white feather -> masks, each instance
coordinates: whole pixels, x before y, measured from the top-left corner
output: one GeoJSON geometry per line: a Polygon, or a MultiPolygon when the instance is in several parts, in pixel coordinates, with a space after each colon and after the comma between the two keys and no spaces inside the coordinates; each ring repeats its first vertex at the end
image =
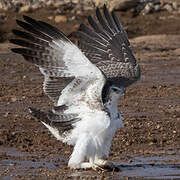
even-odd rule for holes
{"type": "Polygon", "coordinates": [[[58,129],[51,126],[42,121],[41,121],[44,126],[57,138],[57,140],[63,141],[64,138],[60,136],[58,129]]]}

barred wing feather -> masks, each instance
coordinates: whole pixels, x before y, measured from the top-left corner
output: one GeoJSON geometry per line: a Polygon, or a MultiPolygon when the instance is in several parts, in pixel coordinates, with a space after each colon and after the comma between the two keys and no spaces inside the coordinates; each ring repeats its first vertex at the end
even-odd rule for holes
{"type": "Polygon", "coordinates": [[[105,75],[108,79],[114,83],[118,83],[125,87],[129,86],[131,84],[140,78],[140,74],[141,74],[139,65],[138,65],[134,56],[131,50],[130,45],[127,34],[114,12],[110,15],[105,5],[103,9],[104,15],[104,19],[99,9],[97,7],[96,14],[98,22],[97,24],[94,19],[89,15],[88,21],[91,27],[91,28],[83,24],[80,25],[79,31],[74,33],[78,38],[78,44],[80,48],[84,53],[88,59],[98,67],[105,75]]]}
{"type": "MultiPolygon", "coordinates": [[[[97,88],[96,95],[89,100],[89,104],[93,104],[95,100],[101,107],[101,92],[103,87],[105,83],[105,78],[101,71],[95,65],[91,63],[83,53],[61,32],[47,23],[41,21],[37,21],[29,17],[25,16],[24,17],[25,22],[17,20],[17,24],[27,31],[13,30],[13,34],[21,38],[9,40],[13,43],[23,47],[13,48],[12,51],[23,55],[24,59],[38,66],[45,79],[43,84],[43,88],[45,92],[54,103],[55,107],[70,107],[74,104],[77,104],[78,100],[83,98],[83,92],[88,90],[92,84],[97,88]]],[[[47,114],[45,119],[49,119],[50,123],[57,124],[57,122],[61,122],[60,125],[70,127],[70,122],[74,122],[79,120],[78,114],[69,112],[70,113],[66,114],[64,109],[60,109],[62,110],[58,112],[54,110],[49,114],[47,114]]],[[[33,109],[33,107],[30,111],[35,113],[36,112],[40,112],[33,109]]],[[[42,116],[38,117],[44,117],[44,114],[42,112],[42,116]]]]}

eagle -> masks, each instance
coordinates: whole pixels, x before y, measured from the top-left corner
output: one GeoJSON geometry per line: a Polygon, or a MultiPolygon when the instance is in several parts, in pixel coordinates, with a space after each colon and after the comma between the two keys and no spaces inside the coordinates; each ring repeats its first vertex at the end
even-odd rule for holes
{"type": "Polygon", "coordinates": [[[73,145],[74,148],[69,160],[68,165],[71,169],[85,169],[89,168],[96,169],[110,169],[114,167],[114,163],[108,160],[111,143],[117,129],[123,127],[123,118],[118,109],[118,99],[125,94],[125,89],[140,78],[141,72],[140,67],[135,58],[131,49],[127,34],[125,30],[114,12],[110,13],[104,4],[103,10],[96,8],[96,19],[89,15],[88,20],[89,25],[81,24],[76,32],[72,33],[77,39],[76,45],[62,32],[48,23],[31,18],[23,15],[24,21],[16,20],[18,25],[25,30],[11,30],[18,38],[9,41],[19,47],[10,49],[15,53],[21,54],[25,60],[36,65],[44,76],[43,90],[53,103],[52,109],[46,112],[33,108],[29,108],[30,113],[41,121],[57,139],[69,145],[73,145]]]}

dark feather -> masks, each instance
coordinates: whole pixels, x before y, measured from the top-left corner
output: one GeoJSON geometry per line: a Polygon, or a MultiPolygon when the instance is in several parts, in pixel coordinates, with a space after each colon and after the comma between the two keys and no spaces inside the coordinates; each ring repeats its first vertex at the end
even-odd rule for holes
{"type": "Polygon", "coordinates": [[[79,32],[76,33],[78,38],[79,38],[78,45],[84,53],[88,59],[98,67],[104,74],[107,78],[107,80],[111,80],[118,81],[121,85],[126,87],[128,86],[140,78],[140,68],[136,61],[136,60],[130,48],[130,45],[127,34],[114,12],[110,15],[105,5],[103,9],[105,19],[98,8],[96,10],[96,14],[98,22],[97,22],[90,16],[88,19],[89,24],[94,29],[91,29],[84,25],[81,25],[79,32]]]}
{"type": "Polygon", "coordinates": [[[89,25],[90,24],[95,31],[100,34],[102,35],[100,36],[103,36],[107,41],[110,37],[110,36],[108,32],[103,30],[103,28],[95,22],[93,18],[90,16],[88,18],[89,25]]]}
{"type": "Polygon", "coordinates": [[[52,38],[44,33],[41,32],[37,30],[31,25],[22,21],[18,20],[16,20],[16,21],[19,26],[32,33],[43,39],[48,41],[52,41],[52,38]]]}
{"type": "Polygon", "coordinates": [[[114,22],[114,21],[110,15],[105,5],[104,4],[103,10],[105,17],[111,29],[111,31],[114,31],[114,33],[118,33],[118,30],[115,23],[114,22]]]}
{"type": "Polygon", "coordinates": [[[112,30],[107,24],[103,18],[99,9],[98,7],[96,10],[96,15],[100,23],[104,29],[112,35],[115,33],[112,31],[112,30]]]}
{"type": "Polygon", "coordinates": [[[73,124],[79,121],[81,119],[74,115],[59,115],[55,114],[52,112],[51,111],[47,113],[41,111],[31,107],[30,106],[29,111],[31,114],[33,116],[43,122],[44,122],[49,125],[53,127],[57,127],[62,129],[60,130],[66,131],[64,130],[69,130],[73,128],[73,124]]]}

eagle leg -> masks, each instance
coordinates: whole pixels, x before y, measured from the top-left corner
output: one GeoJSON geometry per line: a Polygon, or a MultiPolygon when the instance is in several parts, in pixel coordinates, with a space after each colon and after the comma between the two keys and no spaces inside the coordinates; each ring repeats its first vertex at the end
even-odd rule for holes
{"type": "Polygon", "coordinates": [[[97,159],[94,163],[95,165],[93,169],[97,171],[102,171],[102,172],[106,171],[110,171],[119,170],[117,166],[111,161],[101,159],[97,159]]]}

